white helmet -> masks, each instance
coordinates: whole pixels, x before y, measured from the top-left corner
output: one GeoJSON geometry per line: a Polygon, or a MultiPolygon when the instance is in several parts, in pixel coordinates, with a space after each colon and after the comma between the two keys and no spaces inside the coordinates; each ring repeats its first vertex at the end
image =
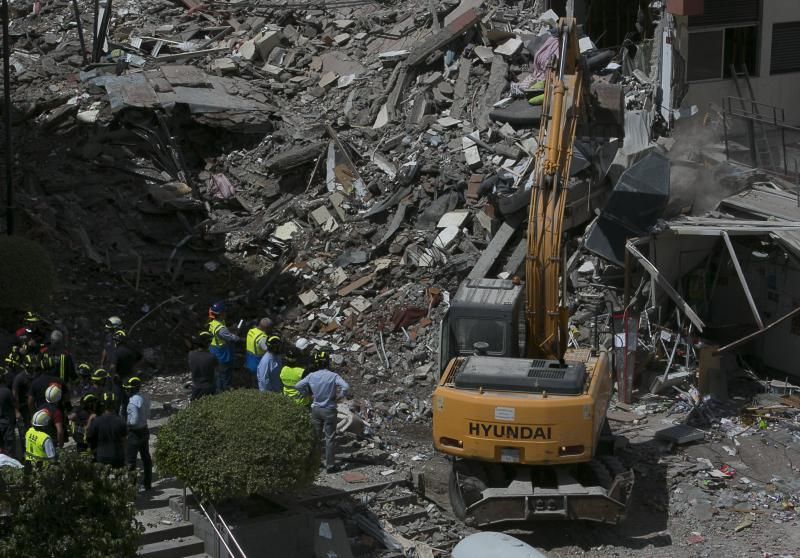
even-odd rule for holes
{"type": "Polygon", "coordinates": [[[120,328],[122,325],[122,319],[117,316],[110,316],[106,321],[105,325],[106,329],[113,330],[120,328]]]}
{"type": "Polygon", "coordinates": [[[45,410],[40,410],[35,413],[32,418],[32,422],[33,426],[41,428],[49,426],[51,419],[49,414],[45,410]]]}
{"type": "Polygon", "coordinates": [[[45,395],[46,401],[49,403],[57,403],[61,400],[62,396],[62,391],[61,387],[57,384],[53,383],[54,384],[50,384],[46,390],[45,395]]]}

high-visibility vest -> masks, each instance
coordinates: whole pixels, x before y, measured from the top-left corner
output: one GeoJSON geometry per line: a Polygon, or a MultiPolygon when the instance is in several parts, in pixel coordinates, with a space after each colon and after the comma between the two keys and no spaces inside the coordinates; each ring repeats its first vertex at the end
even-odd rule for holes
{"type": "Polygon", "coordinates": [[[26,442],[25,444],[26,460],[31,462],[34,465],[38,463],[46,463],[49,459],[44,447],[46,441],[51,438],[48,434],[32,427],[28,429],[25,438],[26,442]]]}
{"type": "Polygon", "coordinates": [[[212,335],[212,341],[210,345],[212,347],[221,347],[225,345],[225,341],[218,337],[218,333],[225,327],[224,323],[216,319],[214,319],[209,323],[208,330],[212,335]]]}
{"type": "Polygon", "coordinates": [[[291,398],[299,404],[308,404],[308,398],[304,396],[294,387],[302,378],[304,371],[303,367],[293,366],[283,366],[280,373],[280,378],[283,385],[283,394],[291,398]]]}
{"type": "Polygon", "coordinates": [[[246,343],[246,349],[247,353],[252,354],[260,358],[265,352],[260,346],[261,340],[266,338],[266,333],[258,328],[252,328],[247,332],[246,343]]]}

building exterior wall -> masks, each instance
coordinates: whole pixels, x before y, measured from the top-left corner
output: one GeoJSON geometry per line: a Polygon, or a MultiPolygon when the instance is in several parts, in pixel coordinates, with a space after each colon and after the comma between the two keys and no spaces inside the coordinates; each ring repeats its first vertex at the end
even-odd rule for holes
{"type": "MultiPolygon", "coordinates": [[[[797,101],[800,96],[800,72],[770,75],[773,24],[778,23],[800,21],[800,0],[762,0],[761,16],[757,49],[758,77],[751,77],[756,101],[767,104],[782,107],[785,111],[786,121],[791,124],[800,124],[800,105],[797,101]]],[[[705,111],[710,103],[721,105],[724,97],[737,95],[732,78],[690,82],[688,92],[681,105],[683,108],[696,104],[701,111],[705,111]]],[[[689,18],[685,16],[676,16],[676,47],[687,61],[687,68],[694,53],[688,52],[689,36],[689,18]]]]}

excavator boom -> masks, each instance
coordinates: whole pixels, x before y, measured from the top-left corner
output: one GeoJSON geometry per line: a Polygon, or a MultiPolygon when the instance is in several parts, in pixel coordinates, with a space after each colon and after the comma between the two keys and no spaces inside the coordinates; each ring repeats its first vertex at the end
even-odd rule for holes
{"type": "Polygon", "coordinates": [[[561,276],[562,264],[561,243],[570,167],[578,118],[583,106],[584,86],[583,70],[580,64],[575,19],[561,18],[560,23],[560,54],[557,65],[552,66],[545,87],[542,125],[540,129],[536,164],[530,203],[526,265],[528,357],[563,360],[567,344],[567,315],[565,298],[561,292],[562,280],[561,276]]]}

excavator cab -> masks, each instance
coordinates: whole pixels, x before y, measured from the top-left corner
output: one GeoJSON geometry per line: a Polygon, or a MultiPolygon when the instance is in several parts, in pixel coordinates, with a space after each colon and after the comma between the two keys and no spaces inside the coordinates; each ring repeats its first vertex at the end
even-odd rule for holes
{"type": "Polygon", "coordinates": [[[521,285],[509,280],[485,279],[464,280],[460,286],[441,324],[440,335],[440,350],[439,375],[443,372],[450,361],[455,357],[475,354],[477,344],[486,343],[480,350],[489,356],[500,357],[518,357],[525,354],[524,292],[521,285]]]}

